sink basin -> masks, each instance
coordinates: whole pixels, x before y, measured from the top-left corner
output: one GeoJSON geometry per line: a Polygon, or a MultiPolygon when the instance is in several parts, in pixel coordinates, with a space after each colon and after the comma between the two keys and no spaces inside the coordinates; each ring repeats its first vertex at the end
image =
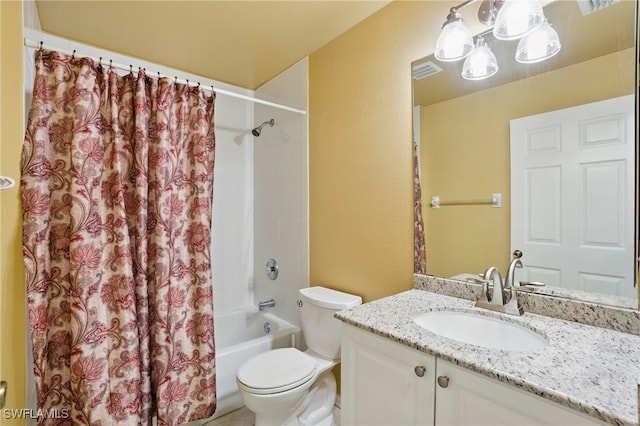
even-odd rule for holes
{"type": "Polygon", "coordinates": [[[525,327],[516,324],[469,312],[451,311],[433,311],[414,316],[414,322],[423,328],[436,334],[465,343],[495,349],[524,352],[537,350],[545,347],[549,344],[544,337],[525,327]]]}

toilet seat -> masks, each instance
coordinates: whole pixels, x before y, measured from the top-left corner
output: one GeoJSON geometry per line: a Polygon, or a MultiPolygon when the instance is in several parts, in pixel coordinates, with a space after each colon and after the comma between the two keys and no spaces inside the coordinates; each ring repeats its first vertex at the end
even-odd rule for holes
{"type": "Polygon", "coordinates": [[[256,394],[271,394],[283,392],[298,387],[311,380],[316,376],[317,364],[313,358],[294,348],[284,348],[273,350],[257,355],[248,361],[238,369],[237,376],[239,384],[248,392],[256,394]]]}

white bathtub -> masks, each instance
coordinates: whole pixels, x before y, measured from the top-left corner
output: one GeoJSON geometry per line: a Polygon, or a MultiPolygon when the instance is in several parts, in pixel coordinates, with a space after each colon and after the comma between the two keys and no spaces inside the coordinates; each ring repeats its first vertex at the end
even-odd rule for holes
{"type": "Polygon", "coordinates": [[[292,346],[292,335],[295,335],[295,342],[299,342],[300,334],[299,328],[267,312],[260,312],[254,307],[228,312],[215,316],[216,372],[217,398],[217,408],[213,418],[223,415],[244,405],[238,391],[236,380],[237,369],[250,358],[258,354],[272,349],[292,346]],[[268,333],[264,329],[269,329],[268,333]],[[266,322],[269,326],[265,327],[266,322]]]}

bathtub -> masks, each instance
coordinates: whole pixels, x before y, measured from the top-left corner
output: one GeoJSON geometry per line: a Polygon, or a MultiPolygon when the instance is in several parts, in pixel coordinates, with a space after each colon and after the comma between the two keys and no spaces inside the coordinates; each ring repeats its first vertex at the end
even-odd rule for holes
{"type": "Polygon", "coordinates": [[[300,328],[285,321],[268,312],[259,312],[255,306],[227,312],[215,316],[216,371],[217,399],[217,406],[214,418],[221,416],[244,405],[240,396],[236,382],[236,373],[238,368],[249,359],[258,354],[276,348],[290,347],[300,340],[300,328]]]}

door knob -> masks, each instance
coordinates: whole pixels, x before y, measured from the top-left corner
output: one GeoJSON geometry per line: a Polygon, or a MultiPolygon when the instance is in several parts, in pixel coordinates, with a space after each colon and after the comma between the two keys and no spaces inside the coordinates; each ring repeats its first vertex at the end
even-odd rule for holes
{"type": "Polygon", "coordinates": [[[449,383],[449,377],[447,376],[440,376],[437,378],[437,382],[439,386],[443,388],[447,388],[449,383]]]}
{"type": "Polygon", "coordinates": [[[423,377],[426,371],[426,368],[422,366],[416,366],[414,369],[415,374],[419,377],[423,377]]]}
{"type": "Polygon", "coordinates": [[[6,402],[7,382],[5,381],[0,381],[0,409],[4,408],[6,402]]]}

